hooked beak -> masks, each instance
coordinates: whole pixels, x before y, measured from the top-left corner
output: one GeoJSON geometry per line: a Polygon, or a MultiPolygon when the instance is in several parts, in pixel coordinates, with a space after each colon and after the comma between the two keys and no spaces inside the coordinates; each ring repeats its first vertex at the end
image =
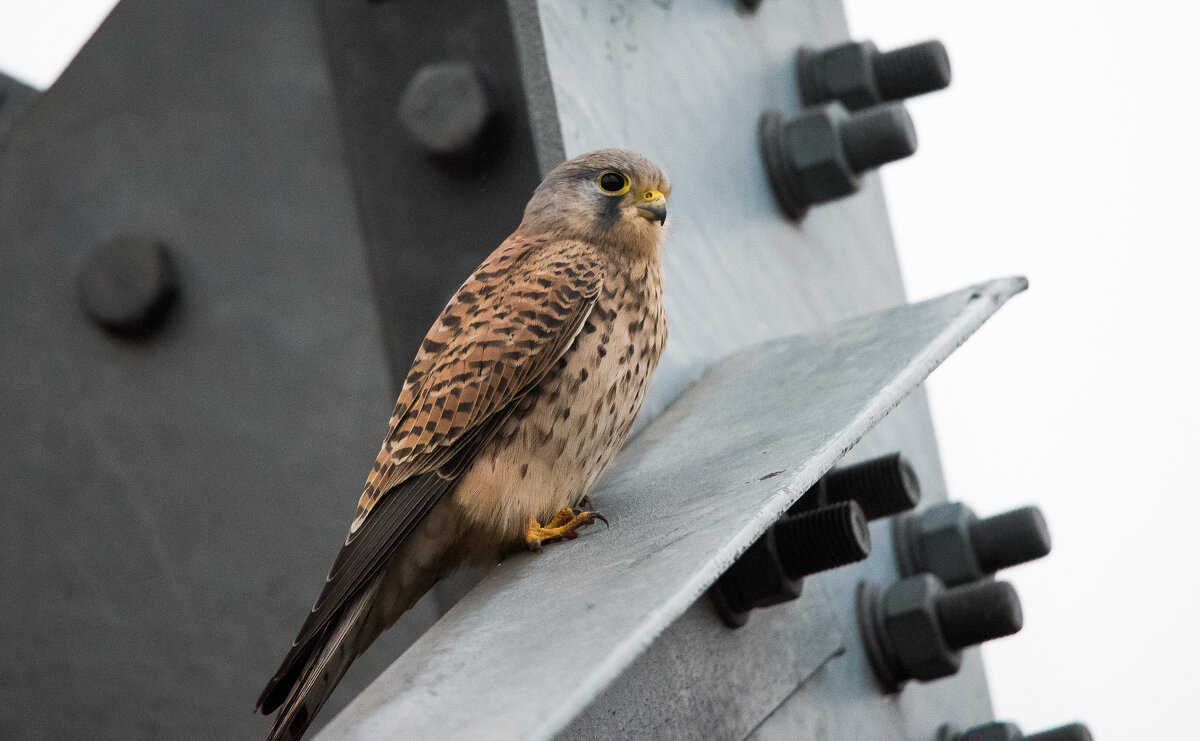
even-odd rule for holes
{"type": "Polygon", "coordinates": [[[637,207],[639,215],[651,221],[657,221],[660,225],[664,225],[667,217],[666,198],[661,192],[654,190],[644,192],[642,201],[637,207]]]}

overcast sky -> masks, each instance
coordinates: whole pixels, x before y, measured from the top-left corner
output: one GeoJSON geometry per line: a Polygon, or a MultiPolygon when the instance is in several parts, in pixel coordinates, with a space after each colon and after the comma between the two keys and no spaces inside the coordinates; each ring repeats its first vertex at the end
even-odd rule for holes
{"type": "MultiPolygon", "coordinates": [[[[985,648],[996,713],[1033,731],[1075,719],[1085,720],[1102,740],[1195,737],[1193,703],[1200,692],[1195,525],[1200,509],[1196,483],[1188,473],[1197,442],[1195,388],[1200,377],[1196,348],[1197,201],[1200,45],[1193,38],[1200,15],[1193,4],[1165,0],[983,3],[966,0],[846,0],[853,33],[887,47],[938,37],[950,48],[955,80],[950,91],[910,102],[921,142],[917,156],[886,168],[884,180],[909,296],[927,298],[986,278],[1017,273],[1031,277],[1031,290],[1013,301],[929,380],[930,395],[950,492],[985,514],[1029,503],[1044,507],[1055,541],[1051,557],[1005,574],[1019,588],[1027,616],[1023,632],[985,648]]],[[[113,4],[111,0],[0,0],[0,70],[46,88],[113,4]]]]}

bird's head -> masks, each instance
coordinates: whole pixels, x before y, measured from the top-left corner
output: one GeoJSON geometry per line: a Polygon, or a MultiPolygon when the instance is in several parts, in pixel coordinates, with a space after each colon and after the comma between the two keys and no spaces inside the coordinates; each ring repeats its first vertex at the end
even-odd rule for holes
{"type": "Polygon", "coordinates": [[[605,149],[591,152],[564,162],[549,173],[533,195],[525,211],[523,228],[533,232],[610,244],[622,249],[654,250],[660,245],[667,216],[667,200],[671,190],[668,180],[659,168],[643,156],[624,149],[605,149]]]}

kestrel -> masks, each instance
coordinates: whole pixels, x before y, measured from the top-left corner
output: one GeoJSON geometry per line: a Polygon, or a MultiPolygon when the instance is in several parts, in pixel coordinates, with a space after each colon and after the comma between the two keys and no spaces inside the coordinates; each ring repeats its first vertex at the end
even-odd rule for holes
{"type": "Polygon", "coordinates": [[[300,739],[353,660],[441,578],[463,563],[493,563],[520,547],[540,550],[544,543],[571,538],[600,515],[579,509],[588,490],[626,440],[667,339],[660,258],[670,186],[664,174],[646,158],[627,150],[605,149],[583,155],[555,167],[534,192],[518,229],[497,248],[456,292],[429,331],[404,382],[385,439],[368,478],[347,537],[316,602],[285,659],[258,699],[257,710],[265,714],[280,710],[267,740],[300,739]]]}

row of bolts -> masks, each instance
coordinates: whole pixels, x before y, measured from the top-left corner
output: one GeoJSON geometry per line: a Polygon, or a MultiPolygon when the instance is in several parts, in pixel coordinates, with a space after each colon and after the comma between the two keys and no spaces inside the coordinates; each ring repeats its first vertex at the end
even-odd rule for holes
{"type": "MultiPolygon", "coordinates": [[[[1018,632],[1023,627],[1020,600],[1011,584],[993,579],[997,571],[1047,556],[1052,544],[1043,514],[1033,505],[981,519],[962,502],[941,502],[917,514],[909,513],[920,501],[920,485],[912,466],[899,452],[829,472],[731,566],[708,592],[719,617],[732,629],[746,625],[751,611],[796,599],[801,595],[804,577],[864,560],[872,552],[868,522],[890,517],[894,559],[902,577],[885,590],[863,580],[856,589],[857,623],[870,667],[885,692],[898,693],[909,680],[930,681],[954,675],[961,667],[962,649],[1018,632]]],[[[1025,737],[1012,723],[991,723],[961,732],[945,726],[938,741],[1091,741],[1087,727],[1076,723],[1025,737]]]]}

